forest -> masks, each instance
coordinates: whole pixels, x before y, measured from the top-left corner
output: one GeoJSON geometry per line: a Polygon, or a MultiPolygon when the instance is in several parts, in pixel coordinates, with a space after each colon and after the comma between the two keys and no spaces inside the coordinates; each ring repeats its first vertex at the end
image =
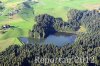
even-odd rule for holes
{"type": "Polygon", "coordinates": [[[38,23],[33,26],[32,30],[29,30],[29,37],[38,38],[44,38],[53,33],[58,32],[73,32],[77,34],[77,38],[75,42],[72,44],[65,44],[65,45],[60,47],[52,44],[44,44],[42,45],[38,44],[30,45],[32,44],[22,45],[24,46],[13,45],[8,48],[4,51],[0,53],[0,66],[100,66],[100,13],[96,10],[89,11],[87,10],[81,10],[71,9],[66,16],[68,17],[68,21],[66,22],[64,22],[62,18],[56,18],[50,15],[46,14],[41,14],[35,17],[35,21],[38,23]],[[67,58],[79,57],[92,57],[94,58],[93,62],[90,58],[88,60],[88,63],[85,62],[81,63],[75,63],[75,61],[71,61],[71,63],[46,63],[48,64],[42,63],[35,63],[35,57],[46,58],[53,58],[57,57],[64,58],[69,57],[67,58]],[[80,28],[80,26],[84,26],[86,28],[86,32],[77,32],[80,28]]]}

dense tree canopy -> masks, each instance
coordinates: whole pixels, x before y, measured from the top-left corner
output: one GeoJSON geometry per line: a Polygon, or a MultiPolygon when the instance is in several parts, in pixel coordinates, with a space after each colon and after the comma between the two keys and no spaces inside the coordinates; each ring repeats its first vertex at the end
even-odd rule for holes
{"type": "Polygon", "coordinates": [[[64,22],[61,18],[54,18],[54,17],[47,14],[43,14],[38,16],[37,15],[35,19],[37,23],[34,27],[33,25],[32,31],[31,29],[30,32],[33,37],[35,36],[36,38],[39,37],[39,38],[43,37],[43,38],[49,34],[47,33],[52,34],[49,32],[56,31],[54,32],[73,31],[77,31],[81,25],[85,26],[87,30],[88,31],[84,33],[77,33],[77,38],[75,42],[71,45],[70,44],[66,44],[63,46],[61,46],[59,47],[52,44],[46,45],[48,44],[39,45],[41,44],[35,44],[33,45],[29,44],[21,46],[16,46],[18,45],[12,46],[11,46],[4,51],[0,53],[0,66],[100,66],[100,22],[99,17],[100,19],[100,14],[99,12],[95,10],[91,11],[82,11],[74,9],[70,11],[69,10],[68,18],[69,18],[68,22],[64,22]],[[80,63],[75,63],[75,61],[71,61],[71,63],[51,63],[53,64],[49,63],[45,64],[46,63],[35,63],[35,57],[46,58],[53,58],[57,57],[64,58],[82,57],[86,58],[86,57],[90,58],[87,60],[88,63],[84,62],[83,63],[79,62],[80,63]],[[92,60],[91,58],[92,56],[92,60]]]}

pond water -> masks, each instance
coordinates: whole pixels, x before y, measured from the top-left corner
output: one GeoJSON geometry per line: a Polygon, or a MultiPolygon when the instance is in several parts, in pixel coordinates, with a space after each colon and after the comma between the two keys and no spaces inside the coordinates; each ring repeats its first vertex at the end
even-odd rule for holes
{"type": "Polygon", "coordinates": [[[20,37],[19,40],[24,44],[32,44],[36,43],[41,44],[54,44],[58,46],[62,46],[62,45],[66,44],[70,43],[68,44],[73,44],[74,43],[77,36],[75,34],[69,33],[55,33],[57,34],[49,35],[47,38],[43,39],[31,39],[24,37],[20,37]]]}

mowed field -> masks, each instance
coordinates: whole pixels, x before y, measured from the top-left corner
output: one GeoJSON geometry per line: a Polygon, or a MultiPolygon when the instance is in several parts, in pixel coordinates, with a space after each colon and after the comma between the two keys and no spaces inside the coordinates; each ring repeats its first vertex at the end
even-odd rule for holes
{"type": "MultiPolygon", "coordinates": [[[[32,29],[33,25],[37,23],[34,21],[34,17],[37,15],[41,14],[45,14],[46,13],[51,15],[55,17],[59,17],[63,18],[64,21],[67,21],[67,12],[71,9],[75,9],[84,10],[86,9],[91,10],[99,7],[100,3],[100,0],[38,0],[39,2],[39,3],[32,5],[34,12],[34,16],[31,15],[31,12],[32,11],[24,10],[27,11],[29,14],[30,12],[30,16],[29,17],[19,14],[13,16],[12,19],[8,19],[10,18],[6,16],[0,16],[0,26],[7,24],[11,25],[16,27],[17,28],[7,30],[7,32],[3,34],[0,34],[0,51],[4,51],[3,50],[11,45],[16,44],[21,45],[21,44],[17,38],[20,37],[28,37],[28,31],[32,29]]],[[[16,8],[19,6],[17,5],[21,3],[25,0],[2,0],[4,3],[6,8],[2,14],[5,15],[15,8],[16,8]]],[[[86,31],[84,27],[82,26],[81,25],[82,29],[81,27],[80,32],[82,32],[86,31]]]]}
{"type": "MultiPolygon", "coordinates": [[[[52,15],[56,17],[60,17],[63,18],[64,21],[68,20],[67,19],[67,12],[71,9],[80,9],[78,10],[91,9],[89,8],[95,9],[93,6],[96,6],[94,5],[99,4],[100,6],[100,0],[39,0],[40,2],[38,4],[34,5],[35,14],[37,15],[43,13],[41,14],[46,13],[52,15]]],[[[97,7],[98,7],[97,5],[96,9],[97,7]]]]}
{"type": "Polygon", "coordinates": [[[28,37],[28,33],[31,28],[32,28],[35,23],[33,20],[33,22],[31,21],[27,21],[21,18],[15,18],[17,19],[14,18],[12,19],[3,20],[5,21],[3,23],[1,20],[0,26],[7,24],[12,25],[10,26],[15,26],[15,28],[11,29],[11,28],[6,31],[6,33],[2,34],[0,34],[0,51],[4,50],[6,48],[10,46],[8,45],[11,45],[16,44],[21,45],[20,41],[16,38],[19,37],[24,37],[22,36],[28,37]]]}

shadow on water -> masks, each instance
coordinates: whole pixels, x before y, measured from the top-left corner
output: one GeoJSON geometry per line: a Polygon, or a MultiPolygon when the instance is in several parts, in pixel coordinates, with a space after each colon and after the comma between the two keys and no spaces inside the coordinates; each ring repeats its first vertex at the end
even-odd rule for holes
{"type": "Polygon", "coordinates": [[[67,43],[72,44],[74,43],[77,36],[76,34],[70,33],[58,32],[60,33],[56,33],[52,35],[50,35],[46,38],[42,39],[37,39],[24,37],[20,37],[19,40],[24,44],[36,44],[34,43],[41,44],[53,44],[59,46],[63,46],[65,44],[69,44],[67,43]]]}

